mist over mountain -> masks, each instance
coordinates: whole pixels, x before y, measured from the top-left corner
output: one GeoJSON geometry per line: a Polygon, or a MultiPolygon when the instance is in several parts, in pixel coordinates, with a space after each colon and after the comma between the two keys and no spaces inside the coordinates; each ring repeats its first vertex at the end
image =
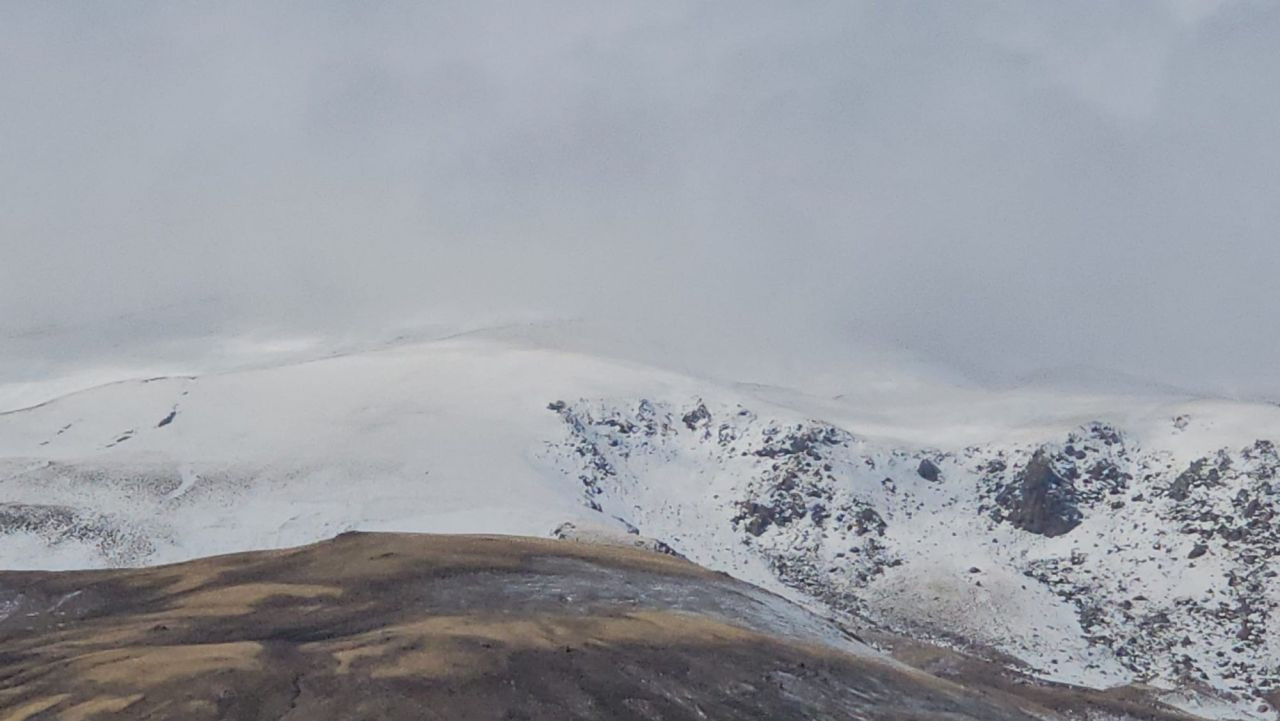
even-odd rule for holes
{"type": "Polygon", "coordinates": [[[632,0],[218,3],[0,4],[0,718],[326,718],[783,719],[1123,721],[1276,721],[1280,700],[1280,228],[1280,3],[1263,0],[1128,0],[1116,3],[632,0]]]}
{"type": "Polygon", "coordinates": [[[392,336],[398,327],[481,327],[532,318],[579,319],[626,329],[641,350],[659,347],[701,369],[750,380],[788,375],[798,356],[815,376],[865,348],[887,348],[990,385],[1043,376],[1046,368],[1085,367],[1219,395],[1260,397],[1280,390],[1275,371],[1278,245],[1273,242],[1280,149],[1273,132],[1280,102],[1267,83],[1280,67],[1280,11],[1274,3],[1213,0],[1148,1],[1105,5],[815,2],[792,8],[768,3],[630,2],[605,6],[560,0],[525,7],[485,2],[393,3],[357,10],[342,4],[95,7],[13,3],[0,10],[1,103],[0,378],[11,384],[117,367],[215,367],[233,343],[339,345],[348,339],[392,336]]]}

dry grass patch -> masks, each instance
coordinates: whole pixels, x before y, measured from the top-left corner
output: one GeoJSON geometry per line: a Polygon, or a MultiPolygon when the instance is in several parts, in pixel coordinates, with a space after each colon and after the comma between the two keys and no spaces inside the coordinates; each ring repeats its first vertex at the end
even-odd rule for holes
{"type": "Polygon", "coordinates": [[[326,585],[259,582],[210,588],[183,595],[177,599],[173,609],[186,616],[232,616],[252,613],[256,604],[273,597],[307,598],[332,597],[341,596],[343,589],[326,585]]]}
{"type": "Polygon", "coordinates": [[[382,578],[400,571],[424,572],[450,570],[518,570],[528,559],[546,556],[575,559],[610,566],[673,575],[700,577],[713,576],[711,572],[682,559],[642,549],[546,539],[508,536],[476,535],[445,536],[356,533],[341,536],[333,540],[299,549],[290,558],[286,575],[310,578],[339,578],[346,582],[367,578],[382,578]]]}
{"type": "Polygon", "coordinates": [[[722,645],[768,641],[766,637],[746,629],[699,616],[672,612],[637,612],[615,616],[539,616],[514,618],[498,616],[438,616],[368,632],[337,641],[328,641],[310,645],[310,649],[328,652],[338,662],[338,674],[351,673],[357,666],[366,669],[372,678],[397,677],[458,678],[501,670],[512,653],[523,651],[553,651],[572,646],[651,645],[666,646],[722,645]]]}
{"type": "Polygon", "coordinates": [[[70,694],[61,694],[32,700],[12,709],[5,715],[0,717],[0,721],[26,721],[32,717],[57,705],[70,696],[70,694]]]}
{"type": "Polygon", "coordinates": [[[77,704],[65,710],[59,712],[59,721],[86,721],[95,715],[106,713],[117,713],[126,709],[144,698],[142,693],[129,696],[115,697],[100,697],[77,704]]]}
{"type": "Polygon", "coordinates": [[[255,642],[235,642],[231,643],[165,646],[140,646],[96,652],[72,659],[71,669],[84,679],[99,683],[120,683],[144,688],[177,679],[193,677],[207,672],[226,670],[255,670],[259,668],[259,655],[263,647],[255,642]]]}

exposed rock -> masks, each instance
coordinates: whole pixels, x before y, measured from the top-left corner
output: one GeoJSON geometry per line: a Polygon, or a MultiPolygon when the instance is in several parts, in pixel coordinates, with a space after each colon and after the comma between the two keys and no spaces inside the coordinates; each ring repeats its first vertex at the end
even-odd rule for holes
{"type": "Polygon", "coordinates": [[[636,548],[681,558],[686,558],[662,540],[641,536],[638,530],[628,524],[624,531],[598,527],[584,527],[571,522],[566,522],[554,529],[552,533],[553,538],[582,543],[589,543],[607,546],[636,548]]]}
{"type": "Polygon", "coordinates": [[[0,503],[0,536],[16,532],[34,533],[55,543],[78,542],[94,548],[105,558],[117,564],[136,563],[138,558],[145,558],[153,549],[151,542],[135,529],[120,525],[106,514],[83,512],[69,507],[40,504],[0,503]]]}
{"type": "Polygon", "coordinates": [[[1050,537],[1064,535],[1079,525],[1083,516],[1076,503],[1076,494],[1074,486],[1055,471],[1042,448],[1032,457],[1015,482],[997,496],[997,502],[1006,509],[1005,520],[1017,527],[1029,532],[1050,537]]]}
{"type": "Polygon", "coordinates": [[[862,508],[855,516],[854,526],[856,534],[860,536],[866,535],[869,533],[875,533],[876,535],[883,536],[887,528],[887,524],[877,511],[870,508],[862,508]]]}
{"type": "Polygon", "coordinates": [[[917,474],[921,477],[931,482],[938,482],[940,479],[940,468],[934,462],[927,458],[923,458],[920,462],[917,468],[917,474]]]}
{"type": "Polygon", "coordinates": [[[709,411],[703,403],[699,402],[695,408],[684,414],[681,418],[682,423],[692,432],[709,425],[712,417],[709,411]]]}
{"type": "Polygon", "coordinates": [[[1168,490],[1168,496],[1180,502],[1186,500],[1192,488],[1212,486],[1220,481],[1223,472],[1229,468],[1231,464],[1229,457],[1224,454],[1220,454],[1215,460],[1205,457],[1196,460],[1172,482],[1168,490]]]}
{"type": "MultiPolygon", "coordinates": [[[[583,402],[566,411],[570,453],[588,438],[601,456],[583,455],[583,470],[609,510],[678,537],[683,534],[678,511],[657,510],[645,484],[659,466],[672,460],[699,469],[690,482],[715,484],[714,500],[729,517],[738,556],[764,561],[776,580],[835,611],[914,623],[877,598],[884,585],[908,583],[912,571],[887,575],[886,569],[920,562],[919,548],[936,547],[942,536],[978,530],[964,524],[974,515],[1043,536],[1078,536],[1036,558],[992,558],[978,573],[1020,572],[1075,608],[1083,634],[1077,640],[1096,648],[1089,670],[1103,672],[1100,664],[1117,664],[1138,679],[1155,679],[1175,687],[1192,683],[1248,701],[1258,690],[1280,686],[1272,633],[1277,605],[1271,592],[1280,545],[1276,483],[1280,459],[1273,444],[1261,441],[1239,451],[1221,450],[1182,470],[1175,467],[1166,452],[1146,450],[1115,427],[1099,422],[1080,425],[1063,439],[1025,445],[997,444],[945,451],[880,446],[825,423],[763,420],[739,407],[709,408],[719,433],[685,433],[679,418],[696,405],[641,401],[647,415],[607,402],[583,402]],[[1180,573],[1197,560],[1185,558],[1194,543],[1223,562],[1227,577],[1203,596],[1183,598],[1135,587],[1135,575],[1180,573]],[[946,456],[949,484],[936,484],[919,472],[922,458],[934,463],[946,456]],[[627,433],[628,424],[660,428],[672,422],[681,432],[627,433]],[[1108,522],[1077,530],[1086,516],[1112,515],[1108,522]],[[921,539],[902,528],[926,529],[938,535],[921,539]],[[1169,493],[1181,475],[1182,501],[1169,493]],[[1227,648],[1213,639],[1235,638],[1227,648]]],[[[1028,645],[1019,640],[1000,648],[1043,670],[1058,671],[1034,633],[1028,645]]],[[[946,617],[930,618],[929,632],[949,633],[946,617]]],[[[998,545],[1011,540],[996,532],[990,542],[998,545]]],[[[1031,537],[1012,543],[1041,545],[1031,537]]]]}

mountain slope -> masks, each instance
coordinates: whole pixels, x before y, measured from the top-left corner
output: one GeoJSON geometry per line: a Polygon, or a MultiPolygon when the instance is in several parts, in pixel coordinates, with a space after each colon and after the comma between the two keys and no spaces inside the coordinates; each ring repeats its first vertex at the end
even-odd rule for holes
{"type": "Polygon", "coordinates": [[[659,539],[693,560],[867,626],[892,629],[1008,660],[1039,677],[1103,687],[1143,682],[1165,690],[1171,699],[1207,715],[1271,717],[1280,683],[1277,462],[1271,439],[1280,438],[1280,409],[1270,405],[1022,391],[984,392],[891,375],[827,398],[776,387],[725,384],[530,342],[468,337],[271,368],[112,384],[0,416],[0,565],[11,569],[130,565],[305,543],[350,529],[547,535],[562,524],[636,531],[659,539]]]}
{"type": "Polygon", "coordinates": [[[174,566],[121,571],[0,574],[6,612],[0,619],[0,709],[10,718],[185,718],[580,719],[831,718],[1014,721],[1063,718],[1062,710],[1175,720],[1177,713],[1076,689],[1029,689],[1023,694],[972,689],[893,661],[843,633],[839,628],[771,594],[668,556],[596,545],[501,537],[350,534],[311,547],[204,559],[174,566]]]}

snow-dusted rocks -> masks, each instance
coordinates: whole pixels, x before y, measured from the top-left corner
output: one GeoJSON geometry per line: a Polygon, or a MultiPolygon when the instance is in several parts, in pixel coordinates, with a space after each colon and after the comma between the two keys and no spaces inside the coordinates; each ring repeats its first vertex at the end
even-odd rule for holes
{"type": "Polygon", "coordinates": [[[0,567],[51,568],[157,563],[221,552],[305,543],[353,529],[546,535],[564,523],[613,537],[649,537],[692,559],[861,624],[877,624],[970,649],[995,650],[1042,677],[1103,687],[1141,682],[1171,690],[1219,692],[1238,714],[1275,708],[1280,680],[1280,525],[1280,459],[1271,441],[1280,437],[1280,408],[1265,405],[1057,395],[1030,391],[992,393],[902,382],[891,393],[870,389],[825,398],[771,387],[729,385],[530,343],[465,338],[281,366],[205,376],[122,382],[51,400],[35,408],[0,414],[0,567]]]}
{"type": "Polygon", "coordinates": [[[668,545],[660,540],[639,535],[637,530],[629,526],[625,532],[606,527],[596,526],[580,526],[579,524],[566,522],[557,526],[550,535],[556,539],[611,547],[634,548],[677,557],[684,558],[668,545]]]}
{"type": "Polygon", "coordinates": [[[552,446],[589,491],[589,503],[607,513],[627,513],[644,531],[667,539],[695,559],[716,555],[708,547],[736,547],[765,562],[774,579],[833,609],[963,642],[975,640],[1013,654],[1049,676],[1111,684],[1134,680],[1179,688],[1202,685],[1225,690],[1247,705],[1271,707],[1280,679],[1280,650],[1275,641],[1277,496],[1270,482],[1278,468],[1274,445],[1261,441],[1237,452],[1223,449],[1179,469],[1168,452],[1145,450],[1118,428],[1094,421],[1039,444],[989,444],[950,451],[884,444],[819,421],[781,422],[738,405],[715,407],[696,397],[683,404],[649,400],[556,402],[569,439],[552,446]],[[987,597],[983,583],[1006,595],[981,624],[1022,626],[1005,634],[992,627],[976,633],[951,604],[918,603],[909,599],[939,592],[955,599],[987,597]],[[699,482],[684,493],[671,491],[663,480],[671,468],[688,468],[699,482]],[[695,514],[718,530],[694,530],[675,519],[695,514]],[[1065,644],[1079,647],[1074,662],[1062,650],[1065,644]],[[697,426],[679,422],[696,416],[697,426]]]}

